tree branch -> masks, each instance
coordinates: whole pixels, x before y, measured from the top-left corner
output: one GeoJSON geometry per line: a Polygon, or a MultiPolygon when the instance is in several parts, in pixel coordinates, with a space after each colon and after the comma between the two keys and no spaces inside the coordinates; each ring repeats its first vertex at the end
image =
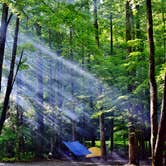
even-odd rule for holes
{"type": "Polygon", "coordinates": [[[13,15],[13,13],[11,13],[7,21],[7,26],[8,26],[10,22],[13,15]]]}
{"type": "Polygon", "coordinates": [[[16,72],[14,76],[14,78],[12,84],[12,89],[15,82],[17,75],[18,72],[21,65],[22,58],[24,53],[24,48],[21,52],[21,53],[18,65],[17,64],[16,72]]]}

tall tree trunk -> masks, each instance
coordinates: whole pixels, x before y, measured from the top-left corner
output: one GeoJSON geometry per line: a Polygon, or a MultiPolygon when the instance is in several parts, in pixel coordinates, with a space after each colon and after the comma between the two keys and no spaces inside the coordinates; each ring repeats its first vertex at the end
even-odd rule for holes
{"type": "MultiPolygon", "coordinates": [[[[52,59],[50,57],[49,62],[49,85],[48,89],[49,90],[48,92],[49,98],[48,100],[50,105],[52,105],[50,106],[54,108],[55,106],[55,96],[54,87],[55,85],[53,81],[53,71],[55,67],[53,66],[56,66],[52,63],[52,59]]],[[[51,113],[52,122],[51,123],[51,128],[50,143],[50,151],[54,157],[55,155],[56,146],[55,143],[55,132],[54,127],[55,129],[55,123],[54,119],[56,119],[55,115],[54,110],[51,113]]]]}
{"type": "MultiPolygon", "coordinates": [[[[165,14],[165,4],[164,0],[160,0],[162,1],[162,14],[163,28],[163,34],[165,34],[166,34],[166,25],[165,21],[166,23],[165,14]]],[[[164,58],[165,63],[166,61],[166,39],[165,35],[163,35],[163,44],[164,50],[163,48],[164,58]]]]}
{"type": "Polygon", "coordinates": [[[155,165],[156,166],[163,166],[163,150],[166,150],[162,148],[165,147],[166,139],[166,74],[165,72],[165,77],[164,90],[162,103],[162,107],[161,111],[160,120],[158,132],[156,141],[155,150],[155,159],[154,157],[155,163],[154,161],[155,165]]]}
{"type": "MultiPolygon", "coordinates": [[[[44,96],[43,91],[43,64],[42,53],[39,49],[38,55],[39,54],[37,58],[37,69],[38,67],[37,76],[37,84],[38,82],[37,89],[37,98],[39,103],[39,107],[37,113],[38,130],[37,147],[36,146],[37,153],[37,157],[42,158],[44,148],[43,150],[44,140],[43,141],[44,132],[44,126],[43,107],[44,96]]],[[[38,24],[36,24],[36,32],[38,37],[41,38],[41,26],[38,24]]]]}
{"type": "Polygon", "coordinates": [[[137,145],[136,134],[134,124],[131,123],[133,123],[132,121],[133,119],[132,118],[128,121],[130,122],[129,131],[129,164],[133,164],[135,165],[139,164],[137,162],[137,145]]]}
{"type": "MultiPolygon", "coordinates": [[[[58,138],[58,147],[59,151],[61,149],[62,141],[62,114],[63,98],[62,94],[63,92],[63,86],[61,81],[58,81],[58,110],[59,108],[58,113],[58,125],[59,129],[58,138]]],[[[58,74],[58,79],[62,80],[61,79],[61,74],[58,73],[62,73],[62,64],[59,60],[57,63],[59,64],[57,64],[58,74]]]]}
{"type": "Polygon", "coordinates": [[[94,24],[95,34],[95,38],[97,46],[99,47],[99,29],[98,22],[97,9],[97,0],[93,0],[94,10],[94,24]]]}
{"type": "Polygon", "coordinates": [[[158,127],[157,109],[157,86],[155,78],[155,50],[154,46],[153,31],[153,26],[152,11],[151,0],[146,0],[147,18],[147,25],[148,35],[149,53],[149,75],[150,93],[150,111],[151,129],[151,142],[152,160],[152,165],[154,165],[154,152],[156,140],[158,127]]]}
{"type": "Polygon", "coordinates": [[[72,141],[76,141],[76,121],[74,120],[72,120],[72,141]]]}
{"type": "MultiPolygon", "coordinates": [[[[129,131],[128,129],[129,133],[128,137],[129,139],[129,148],[128,152],[129,158],[129,164],[137,164],[137,159],[136,152],[137,154],[136,142],[136,138],[135,127],[133,123],[132,112],[133,114],[133,108],[131,103],[128,109],[129,113],[129,131]]],[[[130,5],[128,0],[126,2],[126,42],[129,42],[127,41],[132,40],[133,35],[132,31],[133,33],[133,27],[132,23],[133,23],[132,19],[133,19],[131,6],[130,5]]],[[[128,86],[128,90],[127,88],[128,93],[132,93],[133,89],[133,84],[129,83],[128,86]]],[[[127,46],[127,60],[129,55],[132,51],[132,48],[129,46],[127,46]]],[[[133,73],[129,72],[128,71],[128,75],[133,75],[133,73]]]]}
{"type": "MultiPolygon", "coordinates": [[[[71,26],[69,30],[70,32],[69,40],[70,44],[70,60],[73,61],[74,61],[73,48],[73,30],[71,26]]],[[[75,120],[71,120],[72,126],[72,141],[75,141],[76,139],[76,121],[75,120]]],[[[72,68],[70,72],[71,76],[71,95],[74,96],[74,82],[73,77],[74,77],[73,73],[73,69],[72,68]]],[[[73,102],[72,105],[72,111],[74,111],[75,107],[73,102]]]]}
{"type": "Polygon", "coordinates": [[[107,154],[106,147],[105,138],[105,134],[104,119],[104,115],[102,112],[101,115],[99,117],[100,131],[100,135],[101,149],[101,154],[103,159],[106,160],[107,160],[107,154]]]}
{"type": "Polygon", "coordinates": [[[140,141],[139,139],[140,145],[140,156],[142,159],[146,159],[146,155],[145,146],[145,132],[144,127],[146,126],[142,126],[141,128],[140,137],[140,141]]]}
{"type": "Polygon", "coordinates": [[[3,107],[0,119],[0,134],[1,134],[4,123],[6,119],[6,115],[9,105],[10,95],[12,91],[13,85],[14,72],[15,62],[17,50],[18,33],[19,31],[19,19],[17,16],[16,20],[16,24],[14,37],[13,46],[12,53],[12,57],[11,61],[9,74],[8,79],[6,91],[4,100],[3,107]]]}
{"type": "Polygon", "coordinates": [[[8,7],[6,3],[3,3],[2,10],[1,26],[0,31],[0,92],[1,90],[1,86],[2,76],[3,64],[4,54],[5,46],[6,38],[7,28],[8,12],[8,7]]]}
{"type": "MultiPolygon", "coordinates": [[[[50,56],[48,61],[49,65],[49,73],[48,88],[48,101],[51,107],[54,108],[55,106],[55,94],[54,89],[55,85],[53,79],[54,81],[53,75],[53,71],[56,70],[56,66],[53,62],[51,57],[50,56]]],[[[55,129],[55,123],[54,119],[56,119],[55,115],[54,110],[50,113],[52,119],[51,126],[50,144],[50,151],[54,158],[56,151],[55,153],[56,149],[56,146],[55,141],[56,143],[55,139],[56,140],[55,136],[55,132],[54,127],[55,129]]],[[[51,50],[52,47],[52,32],[49,28],[48,37],[49,35],[49,46],[51,50]]]]}
{"type": "MultiPolygon", "coordinates": [[[[96,132],[93,128],[92,126],[91,131],[91,146],[95,146],[96,136],[96,132]]],[[[93,96],[90,96],[89,100],[89,104],[90,110],[92,113],[94,109],[94,101],[93,96]]],[[[90,123],[93,124],[93,118],[90,123]]],[[[88,84],[91,84],[91,80],[90,83],[88,84]]]]}
{"type": "MultiPolygon", "coordinates": [[[[145,124],[143,123],[140,129],[142,130],[140,130],[141,132],[139,134],[139,140],[138,138],[139,144],[139,152],[138,152],[141,159],[146,159],[145,144],[145,124]]],[[[138,3],[136,6],[135,24],[135,37],[136,39],[140,39],[142,38],[140,26],[140,6],[138,3]]],[[[143,122],[144,120],[144,114],[145,114],[144,110],[143,106],[144,107],[142,103],[140,106],[142,117],[143,122]]],[[[134,50],[136,51],[143,52],[144,50],[145,49],[141,46],[138,51],[138,49],[134,50]]],[[[140,72],[143,73],[143,68],[145,67],[141,66],[141,70],[140,72]]],[[[140,75],[139,75],[140,73],[138,75],[138,72],[136,72],[136,77],[140,77],[140,75]]],[[[146,95],[146,93],[145,95],[143,91],[142,97],[146,95]]],[[[141,78],[143,82],[143,80],[145,78],[141,78]]]]}
{"type": "MultiPolygon", "coordinates": [[[[126,2],[126,42],[127,42],[132,39],[132,32],[131,17],[131,8],[128,0],[126,2]]],[[[132,51],[131,47],[128,46],[127,49],[127,59],[128,57],[128,56],[131,52],[132,51]]]]}
{"type": "Polygon", "coordinates": [[[23,133],[22,131],[23,125],[22,127],[23,123],[23,111],[19,104],[20,100],[21,100],[20,96],[22,95],[22,87],[23,83],[22,80],[22,76],[20,73],[19,77],[20,75],[20,78],[16,80],[17,88],[16,105],[17,103],[16,107],[17,111],[16,117],[17,133],[17,142],[16,146],[17,150],[16,149],[17,153],[18,160],[21,160],[21,155],[19,154],[23,153],[24,141],[23,133]]]}
{"type": "Polygon", "coordinates": [[[113,151],[114,147],[114,119],[112,116],[112,119],[110,121],[110,131],[111,129],[110,134],[110,138],[111,136],[110,141],[110,150],[113,151]]]}
{"type": "Polygon", "coordinates": [[[112,15],[112,11],[110,14],[110,54],[113,55],[113,26],[112,15]]]}
{"type": "Polygon", "coordinates": [[[141,34],[140,25],[140,15],[139,17],[140,13],[140,7],[138,3],[136,6],[137,15],[136,13],[136,38],[139,38],[137,39],[141,38],[141,34]]]}

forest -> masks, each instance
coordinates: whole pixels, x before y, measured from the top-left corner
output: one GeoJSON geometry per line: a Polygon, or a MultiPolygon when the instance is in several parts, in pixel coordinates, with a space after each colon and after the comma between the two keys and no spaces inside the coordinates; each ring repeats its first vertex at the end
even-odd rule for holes
{"type": "Polygon", "coordinates": [[[26,165],[37,166],[47,165],[70,166],[101,166],[105,165],[148,166],[166,166],[166,160],[166,0],[37,0],[0,0],[0,120],[0,166],[22,166],[26,165]]]}

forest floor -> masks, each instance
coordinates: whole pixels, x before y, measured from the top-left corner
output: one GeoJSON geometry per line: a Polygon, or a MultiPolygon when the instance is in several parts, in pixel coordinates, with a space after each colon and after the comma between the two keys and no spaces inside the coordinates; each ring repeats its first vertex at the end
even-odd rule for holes
{"type": "MultiPolygon", "coordinates": [[[[105,162],[103,162],[103,160],[96,158],[90,159],[83,161],[67,160],[69,161],[61,160],[44,161],[40,162],[32,162],[22,163],[24,162],[18,163],[0,163],[0,166],[119,166],[127,164],[127,159],[123,158],[115,152],[112,152],[112,153],[108,155],[108,160],[105,162]]],[[[150,164],[146,162],[141,161],[140,164],[140,166],[150,166],[150,164]]]]}

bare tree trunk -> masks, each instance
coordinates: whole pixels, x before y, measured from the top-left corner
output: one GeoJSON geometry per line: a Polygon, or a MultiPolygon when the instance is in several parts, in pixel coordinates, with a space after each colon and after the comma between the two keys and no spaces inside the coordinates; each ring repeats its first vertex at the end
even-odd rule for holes
{"type": "MultiPolygon", "coordinates": [[[[58,110],[59,108],[58,113],[58,125],[59,129],[58,138],[58,149],[60,150],[62,146],[61,147],[62,143],[62,112],[63,98],[62,94],[63,88],[62,82],[60,81],[58,81],[58,110]]],[[[61,74],[58,73],[62,73],[62,64],[59,60],[57,63],[59,64],[57,64],[58,74],[58,79],[62,80],[60,79],[61,75],[61,74]]]]}
{"type": "MultiPolygon", "coordinates": [[[[165,4],[164,0],[162,0],[162,14],[163,28],[163,34],[164,34],[165,34],[166,32],[166,24],[165,21],[166,23],[165,14],[165,5],[163,4],[165,4]]],[[[164,61],[166,61],[166,37],[163,35],[163,44],[164,50],[163,48],[164,57],[164,61]]]]}
{"type": "Polygon", "coordinates": [[[165,75],[164,91],[163,96],[162,107],[159,126],[156,142],[155,149],[155,166],[163,166],[163,150],[166,150],[162,148],[165,146],[166,139],[165,141],[166,137],[166,73],[165,75]]]}
{"type": "MultiPolygon", "coordinates": [[[[93,125],[90,131],[91,133],[91,146],[95,146],[96,145],[96,141],[95,143],[96,139],[96,132],[97,131],[93,130],[93,125]]],[[[94,101],[93,96],[90,96],[89,101],[90,112],[91,111],[95,110],[94,109],[94,101]]],[[[90,123],[93,124],[93,118],[90,123]]],[[[91,80],[90,83],[91,85],[91,80]]]]}
{"type": "Polygon", "coordinates": [[[138,3],[136,6],[137,13],[136,16],[136,38],[141,38],[141,34],[140,25],[140,15],[139,17],[140,13],[140,7],[138,3]]]}
{"type": "Polygon", "coordinates": [[[105,136],[104,120],[104,115],[102,112],[101,115],[99,117],[100,131],[100,135],[101,149],[101,154],[103,159],[106,160],[107,160],[107,153],[106,149],[105,136]]]}
{"type": "Polygon", "coordinates": [[[72,141],[76,141],[76,121],[74,120],[72,120],[72,141]]]}
{"type": "Polygon", "coordinates": [[[110,150],[113,151],[114,147],[114,119],[112,116],[112,119],[110,121],[110,131],[111,129],[110,134],[110,138],[111,136],[110,143],[110,150]]]}
{"type": "Polygon", "coordinates": [[[3,63],[4,55],[5,45],[6,39],[7,27],[8,11],[8,7],[6,3],[3,3],[2,12],[1,24],[0,33],[0,92],[1,90],[2,73],[3,63]]]}
{"type": "MultiPolygon", "coordinates": [[[[135,127],[133,123],[132,112],[133,114],[133,108],[131,103],[128,109],[129,115],[129,132],[128,136],[129,144],[128,142],[129,146],[128,154],[129,160],[129,164],[137,164],[137,154],[136,156],[137,151],[137,147],[136,136],[135,127]]],[[[126,42],[132,40],[134,34],[133,33],[133,16],[131,7],[128,0],[127,2],[126,0],[126,42]]],[[[129,83],[128,84],[128,90],[127,88],[128,93],[132,93],[133,89],[133,84],[129,83]]],[[[127,60],[129,55],[132,51],[132,47],[131,46],[127,46],[127,58],[126,56],[127,60]]],[[[134,73],[128,72],[128,75],[134,75],[135,73],[135,71],[132,72],[134,73]]]]}
{"type": "MultiPolygon", "coordinates": [[[[54,109],[55,105],[55,99],[54,86],[55,86],[54,84],[53,71],[56,70],[55,64],[52,62],[52,58],[50,57],[48,61],[49,65],[49,73],[48,88],[48,101],[52,108],[53,107],[54,109]]],[[[56,119],[55,116],[55,114],[53,110],[50,115],[51,115],[52,119],[51,126],[50,144],[50,151],[53,157],[54,157],[56,153],[55,150],[56,152],[56,147],[57,147],[55,143],[56,142],[55,135],[56,135],[55,132],[54,127],[55,129],[55,123],[54,119],[56,119]]],[[[49,35],[49,46],[51,50],[52,47],[52,32],[49,28],[48,37],[49,35]]]]}
{"type": "Polygon", "coordinates": [[[148,29],[147,27],[148,32],[148,36],[149,50],[149,74],[150,92],[150,111],[151,129],[151,141],[152,159],[152,165],[154,165],[154,152],[156,140],[158,127],[157,109],[157,86],[155,78],[155,57],[154,59],[155,53],[154,43],[153,34],[153,24],[152,13],[151,0],[146,0],[147,16],[147,23],[148,29]]]}
{"type": "MultiPolygon", "coordinates": [[[[137,165],[138,164],[137,161],[137,153],[136,155],[137,151],[137,147],[136,134],[134,124],[131,124],[131,126],[129,126],[129,164],[132,164],[137,165]]],[[[131,122],[129,123],[133,123],[131,121],[133,120],[129,120],[131,122]]]]}
{"type": "MultiPolygon", "coordinates": [[[[132,39],[132,34],[131,31],[132,33],[131,19],[131,8],[129,2],[130,1],[126,1],[126,42],[127,42],[132,39]]],[[[131,52],[131,47],[128,46],[127,49],[127,57],[131,52]]]]}
{"type": "Polygon", "coordinates": [[[16,108],[17,112],[16,117],[16,125],[17,137],[16,148],[18,160],[21,160],[21,155],[19,154],[23,153],[24,144],[23,129],[23,111],[19,104],[20,99],[21,100],[20,96],[22,93],[22,87],[23,89],[22,85],[23,85],[22,79],[22,75],[20,73],[19,77],[20,75],[20,78],[16,80],[17,88],[16,105],[17,103],[16,108]]]}
{"type": "MultiPolygon", "coordinates": [[[[139,139],[140,143],[140,156],[142,159],[146,159],[146,155],[145,146],[145,132],[143,127],[141,127],[140,140],[139,139]]],[[[145,127],[145,126],[144,125],[144,127],[145,127]]]]}
{"type": "Polygon", "coordinates": [[[18,160],[21,160],[21,155],[19,154],[23,153],[24,141],[23,133],[22,131],[23,125],[22,127],[23,123],[23,113],[21,109],[23,109],[19,107],[19,106],[18,104],[16,109],[17,109],[16,121],[17,129],[16,128],[17,132],[17,141],[16,145],[17,153],[18,160]]]}
{"type": "Polygon", "coordinates": [[[13,85],[14,72],[15,62],[17,50],[18,33],[19,31],[19,19],[17,16],[16,21],[16,23],[15,32],[13,44],[12,57],[11,63],[10,66],[10,70],[8,78],[7,86],[4,100],[2,112],[0,119],[0,136],[1,134],[4,123],[6,119],[6,115],[9,105],[10,95],[12,91],[13,85]]]}
{"type": "Polygon", "coordinates": [[[110,14],[110,54],[113,55],[113,26],[112,15],[112,11],[110,14]]]}
{"type": "Polygon", "coordinates": [[[99,29],[98,22],[97,9],[97,0],[93,0],[94,8],[94,24],[95,34],[95,38],[97,46],[99,47],[100,43],[99,45],[99,29]]]}

